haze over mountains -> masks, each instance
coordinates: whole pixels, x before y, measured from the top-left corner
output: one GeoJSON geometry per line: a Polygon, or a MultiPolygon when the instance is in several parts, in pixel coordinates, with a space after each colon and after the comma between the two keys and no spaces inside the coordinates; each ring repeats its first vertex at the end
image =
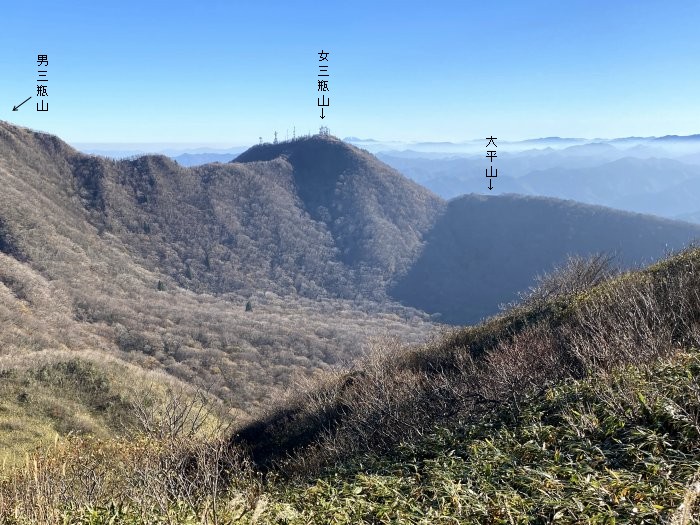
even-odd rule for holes
{"type": "MultiPolygon", "coordinates": [[[[550,196],[693,222],[700,222],[700,136],[631,137],[612,139],[593,139],[552,137],[517,141],[499,140],[498,160],[499,178],[493,190],[488,190],[482,175],[485,161],[483,141],[403,143],[349,137],[344,141],[372,151],[383,161],[440,196],[447,199],[470,193],[493,194],[516,193],[526,195],[550,196]]],[[[194,166],[214,162],[230,162],[241,151],[194,148],[177,150],[155,145],[144,150],[166,154],[184,166],[194,166]]],[[[80,150],[119,158],[139,153],[139,150],[106,150],[98,145],[81,145],[80,150]]]]}
{"type": "MultiPolygon", "coordinates": [[[[394,170],[369,153],[333,137],[313,136],[280,143],[255,145],[231,162],[186,168],[163,156],[147,156],[119,161],[79,154],[56,138],[3,124],[5,161],[13,160],[6,170],[32,170],[38,182],[34,191],[42,192],[40,181],[50,175],[77,215],[102,239],[115,239],[138,267],[146,269],[165,285],[199,293],[248,297],[263,293],[314,300],[329,298],[416,307],[451,323],[471,323],[498,311],[498,304],[512,300],[537,274],[547,271],[571,253],[588,254],[599,251],[614,252],[623,266],[648,262],[700,236],[700,227],[568,202],[510,196],[482,198],[470,196],[448,202],[394,170]]],[[[664,165],[657,160],[621,159],[610,171],[585,177],[609,186],[644,188],[632,175],[616,176],[626,165],[650,167],[648,188],[663,191],[664,183],[658,180],[664,165]]],[[[568,176],[533,174],[516,180],[521,184],[545,184],[575,197],[576,172],[568,176]]],[[[589,144],[572,148],[563,158],[579,155],[583,164],[590,163],[591,151],[610,154],[611,145],[589,144]]],[[[13,222],[12,201],[1,214],[22,249],[22,225],[13,222]]],[[[691,184],[696,169],[676,163],[673,182],[691,184]]],[[[552,159],[563,154],[555,150],[536,157],[552,159]]],[[[507,186],[507,179],[498,177],[498,187],[507,186]]],[[[50,201],[56,198],[53,192],[41,197],[50,201]]],[[[588,191],[597,197],[595,184],[588,191]]]]}
{"type": "Polygon", "coordinates": [[[499,141],[498,162],[499,176],[493,190],[488,190],[482,175],[486,161],[483,144],[475,142],[451,145],[429,144],[405,145],[406,149],[396,149],[397,145],[372,143],[380,159],[445,198],[451,198],[467,193],[493,194],[514,193],[556,197],[695,222],[699,216],[700,138],[695,135],[687,137],[627,138],[607,140],[562,139],[552,138],[512,143],[499,141]]]}

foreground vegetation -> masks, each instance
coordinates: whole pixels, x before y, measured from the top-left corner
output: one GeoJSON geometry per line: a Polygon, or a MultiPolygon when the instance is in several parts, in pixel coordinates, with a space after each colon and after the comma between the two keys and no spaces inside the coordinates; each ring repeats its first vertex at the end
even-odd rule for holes
{"type": "Polygon", "coordinates": [[[479,326],[457,330],[429,344],[411,348],[387,342],[348,371],[327,372],[253,420],[233,427],[167,424],[197,413],[186,400],[162,412],[127,439],[98,440],[79,436],[57,441],[50,449],[26,455],[23,462],[4,468],[0,485],[0,515],[9,523],[550,523],[699,523],[700,477],[700,249],[691,249],[642,271],[617,275],[609,271],[603,259],[575,260],[555,275],[543,278],[538,287],[502,315],[479,326]]]}
{"type": "Polygon", "coordinates": [[[415,442],[403,443],[388,455],[365,454],[343,466],[327,472],[312,483],[273,484],[269,498],[259,503],[262,523],[437,523],[441,522],[492,523],[652,523],[676,519],[678,523],[699,523],[697,497],[700,491],[700,354],[694,349],[651,367],[625,367],[612,374],[579,381],[566,381],[540,394],[522,399],[521,410],[508,409],[474,421],[436,427],[415,442]]]}
{"type": "Polygon", "coordinates": [[[222,441],[136,439],[113,441],[73,438],[58,443],[49,450],[28,456],[23,465],[6,471],[0,487],[0,513],[8,523],[386,523],[660,523],[700,523],[700,351],[694,348],[649,366],[626,366],[612,373],[581,380],[564,381],[538,394],[523,398],[520,411],[511,406],[472,421],[462,420],[434,427],[420,439],[401,443],[386,455],[366,452],[341,465],[327,468],[317,477],[286,479],[271,474],[265,482],[241,456],[235,457],[222,441]],[[225,463],[231,477],[225,484],[216,465],[225,463]]]}
{"type": "Polygon", "coordinates": [[[125,366],[97,364],[88,360],[69,359],[61,360],[55,357],[51,360],[46,359],[42,364],[37,365],[35,358],[23,367],[15,361],[13,367],[0,370],[0,449],[2,453],[0,460],[9,461],[20,457],[41,445],[53,441],[55,435],[88,434],[103,437],[114,435],[120,425],[120,418],[127,418],[129,413],[125,386],[118,388],[108,371],[125,371],[125,366]]]}

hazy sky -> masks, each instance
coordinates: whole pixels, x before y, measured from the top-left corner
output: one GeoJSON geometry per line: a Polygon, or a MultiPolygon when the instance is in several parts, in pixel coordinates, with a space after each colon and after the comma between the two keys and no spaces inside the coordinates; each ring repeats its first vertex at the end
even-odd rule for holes
{"type": "Polygon", "coordinates": [[[700,132],[700,2],[693,1],[436,1],[424,2],[198,1],[3,1],[0,36],[1,96],[0,119],[52,132],[72,142],[179,142],[247,145],[278,131],[282,139],[294,125],[300,134],[327,124],[335,135],[418,141],[456,141],[492,135],[511,140],[544,136],[609,137],[636,135],[690,134],[700,132]],[[323,122],[317,105],[318,51],[329,51],[329,107],[323,122]],[[36,112],[37,54],[48,54],[48,112],[36,112]],[[11,107],[34,95],[17,113],[11,107]]]}

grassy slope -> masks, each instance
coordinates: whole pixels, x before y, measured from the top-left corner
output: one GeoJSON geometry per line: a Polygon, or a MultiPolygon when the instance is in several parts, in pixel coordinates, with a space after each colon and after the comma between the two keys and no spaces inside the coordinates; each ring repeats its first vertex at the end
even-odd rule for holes
{"type": "Polygon", "coordinates": [[[257,463],[264,467],[292,456],[291,470],[306,469],[314,455],[307,447],[315,447],[321,463],[347,457],[352,451],[392,445],[396,440],[419,434],[438,422],[450,420],[457,412],[477,414],[489,409],[487,401],[502,404],[517,398],[527,391],[570,377],[581,378],[594,371],[609,370],[624,364],[652,362],[676,348],[697,346],[700,335],[700,249],[684,252],[642,271],[627,273],[598,285],[515,308],[481,325],[456,330],[439,340],[413,348],[383,348],[379,355],[356,363],[353,371],[317,383],[314,387],[273,406],[265,416],[237,431],[231,442],[247,447],[257,463]]]}
{"type": "MultiPolygon", "coordinates": [[[[263,486],[249,479],[240,483],[220,500],[217,518],[220,523],[338,524],[417,523],[700,523],[700,458],[699,454],[700,394],[700,352],[692,348],[648,367],[625,367],[613,373],[575,381],[565,381],[523,401],[521,410],[505,409],[470,422],[460,421],[435,427],[422,438],[401,444],[388,454],[365,453],[350,462],[327,469],[319,478],[293,481],[273,479],[263,486]]],[[[119,504],[115,501],[77,508],[71,504],[59,513],[69,523],[201,523],[205,516],[212,520],[210,501],[193,508],[182,502],[161,509],[119,504]]]]}
{"type": "Polygon", "coordinates": [[[70,433],[89,433],[107,438],[110,429],[116,426],[115,420],[120,410],[125,409],[123,399],[115,392],[112,383],[105,372],[90,362],[74,359],[46,364],[27,370],[7,369],[2,372],[0,386],[0,412],[2,419],[0,426],[0,447],[8,459],[52,439],[56,435],[64,435],[70,433]]]}
{"type": "MultiPolygon", "coordinates": [[[[231,486],[215,495],[219,523],[533,523],[700,523],[700,372],[700,352],[698,348],[698,250],[690,250],[642,271],[624,275],[573,295],[514,310],[484,326],[461,330],[417,354],[409,351],[397,366],[426,370],[437,367],[444,373],[455,354],[469,349],[488,360],[512,348],[526,323],[548,321],[548,329],[559,329],[572,319],[593,321],[595,317],[575,317],[585,311],[602,316],[597,324],[587,324],[592,337],[611,320],[637,316],[629,325],[620,324],[608,346],[588,349],[605,358],[578,378],[562,373],[547,376],[537,385],[527,384],[512,392],[514,402],[498,402],[495,410],[458,412],[453,418],[440,418],[380,450],[356,448],[351,455],[316,472],[312,469],[290,478],[269,471],[266,481],[236,468],[231,486]],[[670,299],[678,302],[678,317],[659,317],[670,299]],[[650,308],[629,316],[630,309],[641,303],[650,308]],[[654,322],[671,323],[668,334],[654,322]],[[631,341],[625,334],[640,336],[631,341]]],[[[204,490],[195,501],[179,495],[127,496],[112,484],[108,490],[97,495],[82,495],[79,505],[74,497],[53,508],[55,516],[67,517],[69,523],[196,523],[213,519],[214,492],[204,490]]],[[[104,457],[77,442],[69,457],[104,457]]],[[[314,459],[314,448],[294,451],[297,466],[314,459]]],[[[140,484],[140,474],[116,469],[131,486],[140,484]]],[[[521,357],[534,363],[542,355],[526,351],[521,357]]],[[[31,485],[33,473],[30,466],[24,479],[31,485]]],[[[590,344],[606,343],[594,337],[590,344]]],[[[285,424],[293,426],[295,414],[285,424]]],[[[582,341],[564,338],[559,342],[582,341]]]]}
{"type": "Polygon", "coordinates": [[[555,520],[562,523],[656,523],[678,514],[684,499],[693,500],[698,495],[700,476],[700,353],[693,349],[649,368],[627,367],[607,376],[564,382],[522,403],[522,411],[507,410],[474,422],[437,427],[423,439],[401,445],[390,455],[367,454],[309,484],[275,484],[267,501],[260,503],[261,523],[433,523],[437,522],[496,523],[546,523],[555,520]]]}
{"type": "MultiPolygon", "coordinates": [[[[440,422],[423,436],[400,444],[387,454],[366,453],[326,472],[314,482],[283,482],[273,485],[269,499],[258,504],[262,522],[297,523],[432,523],[438,521],[476,523],[566,522],[613,523],[700,523],[700,508],[695,501],[700,492],[700,352],[691,346],[662,359],[636,365],[614,365],[581,379],[563,379],[541,392],[529,395],[499,412],[452,422],[440,422]]],[[[629,273],[569,297],[549,301],[534,308],[515,309],[483,326],[462,329],[428,352],[422,350],[407,360],[425,369],[447,366],[454,361],[454,354],[467,349],[474,355],[486,355],[496,342],[523,331],[523,327],[544,320],[555,330],[586,309],[610,308],[620,289],[643,291],[647,282],[665,289],[671,277],[686,276],[694,282],[700,250],[688,250],[636,273],[629,273]]],[[[697,310],[687,318],[678,318],[680,332],[671,334],[669,343],[691,337],[699,316],[697,310]]],[[[697,308],[697,283],[684,290],[667,289],[682,303],[681,295],[697,308]]],[[[611,348],[599,348],[600,354],[611,355],[611,348]]]]}
{"type": "Polygon", "coordinates": [[[182,402],[197,405],[200,396],[195,389],[159,372],[150,372],[97,352],[52,351],[35,353],[29,356],[0,359],[0,462],[14,464],[25,459],[25,455],[67,436],[89,436],[102,439],[110,439],[132,435],[135,429],[143,429],[137,409],[147,406],[154,409],[149,414],[154,420],[161,416],[168,400],[179,395],[182,402]]]}

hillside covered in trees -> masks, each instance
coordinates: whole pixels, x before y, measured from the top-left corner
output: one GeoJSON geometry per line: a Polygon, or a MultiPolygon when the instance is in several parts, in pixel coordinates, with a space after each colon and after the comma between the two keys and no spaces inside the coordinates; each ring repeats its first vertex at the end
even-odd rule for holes
{"type": "Polygon", "coordinates": [[[432,329],[429,314],[452,323],[474,322],[491,313],[572,252],[613,251],[623,264],[647,262],[699,235],[699,227],[554,200],[466,197],[447,203],[359,149],[332,137],[316,136],[250,148],[231,163],[185,168],[160,155],[118,161],[79,153],[54,136],[2,123],[0,127],[0,177],[5,190],[0,196],[0,269],[4,298],[6,355],[53,348],[105,350],[148,368],[160,369],[183,380],[202,379],[239,408],[268,396],[287,381],[292,371],[320,369],[359,355],[369,339],[390,336],[409,342],[422,340],[432,329]]]}
{"type": "MultiPolygon", "coordinates": [[[[3,369],[21,371],[9,391],[26,400],[21,384],[28,380],[43,389],[42,377],[88,374],[108,383],[122,364],[153,372],[147,381],[157,383],[159,391],[196,384],[238,415],[253,415],[266,400],[278,398],[294,375],[308,376],[358,358],[383,338],[402,344],[423,342],[433,336],[436,318],[453,323],[475,322],[517,297],[517,292],[532,284],[536,275],[561,263],[570,252],[614,251],[624,265],[652,260],[698,236],[698,226],[555,200],[469,197],[445,202],[365,152],[333,137],[315,136],[281,143],[255,146],[230,163],[185,168],[160,155],[118,161],[79,153],[53,135],[0,123],[0,279],[0,335],[3,369]],[[101,372],[99,362],[113,360],[116,365],[101,372]],[[89,361],[87,368],[70,363],[76,358],[89,361]]],[[[51,388],[34,404],[12,403],[13,422],[5,428],[5,442],[32,444],[50,432],[54,422],[63,434],[80,428],[105,429],[114,427],[105,412],[113,402],[92,405],[90,396],[69,400],[84,417],[82,422],[51,410],[51,388]],[[35,433],[23,420],[31,414],[45,431],[35,433]]],[[[104,391],[119,406],[120,382],[104,391]]],[[[61,400],[68,390],[54,393],[61,400]]]]}
{"type": "Polygon", "coordinates": [[[386,345],[347,368],[318,375],[309,385],[296,387],[253,420],[205,433],[151,430],[126,439],[96,440],[76,437],[60,440],[47,450],[36,452],[0,476],[0,516],[13,516],[11,523],[193,523],[428,523],[446,520],[463,523],[699,523],[700,384],[700,325],[700,253],[695,248],[640,271],[614,274],[602,259],[576,260],[545,278],[522,302],[482,325],[463,328],[418,346],[386,345]]]}

